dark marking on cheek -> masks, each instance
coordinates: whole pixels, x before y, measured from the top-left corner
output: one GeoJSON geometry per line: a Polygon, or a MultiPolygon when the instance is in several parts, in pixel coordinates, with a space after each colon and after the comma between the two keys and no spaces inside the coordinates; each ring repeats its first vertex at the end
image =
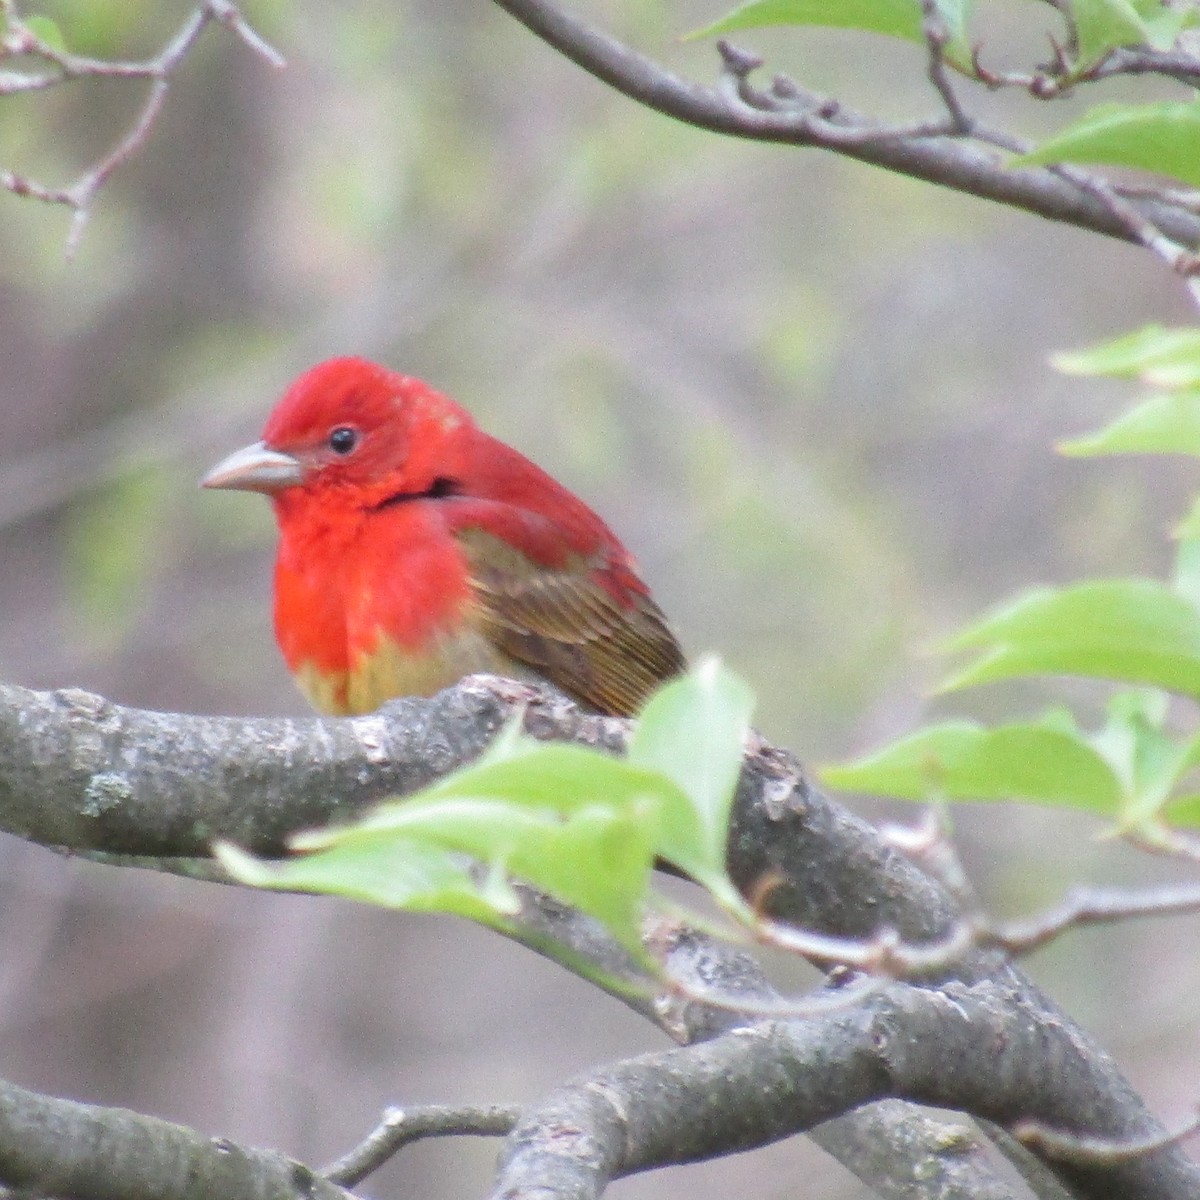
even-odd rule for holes
{"type": "Polygon", "coordinates": [[[385,499],[374,507],[375,511],[406,502],[422,500],[438,500],[462,494],[460,482],[449,477],[438,476],[427,489],[417,492],[399,492],[385,499]]]}

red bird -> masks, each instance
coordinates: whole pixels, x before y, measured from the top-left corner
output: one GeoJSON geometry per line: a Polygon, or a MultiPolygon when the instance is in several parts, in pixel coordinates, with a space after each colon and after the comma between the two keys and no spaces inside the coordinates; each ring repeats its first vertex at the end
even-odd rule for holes
{"type": "Polygon", "coordinates": [[[624,547],[594,512],[526,457],[480,430],[466,411],[422,382],[359,358],[336,358],[313,367],[294,382],[266,421],[262,440],[227,457],[204,477],[202,487],[261,491],[272,499],[281,535],[275,569],[274,631],[285,659],[305,697],[320,711],[340,715],[369,712],[396,695],[429,695],[474,671],[545,678],[592,710],[632,715],[655,687],[685,668],[681,649],[624,547]]]}

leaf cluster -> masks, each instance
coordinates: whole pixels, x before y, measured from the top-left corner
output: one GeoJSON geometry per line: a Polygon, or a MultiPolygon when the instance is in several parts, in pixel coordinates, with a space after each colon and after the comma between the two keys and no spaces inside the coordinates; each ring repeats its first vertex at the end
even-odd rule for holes
{"type": "Polygon", "coordinates": [[[661,860],[700,883],[734,915],[745,908],[724,867],[730,808],[742,760],[753,700],[748,686],[710,658],[651,697],[633,730],[623,759],[583,747],[536,742],[514,726],[506,727],[477,762],[441,779],[417,795],[385,803],[354,824],[304,833],[290,840],[297,856],[281,862],[264,862],[229,844],[217,847],[225,867],[243,882],[270,888],[336,894],[388,907],[457,914],[507,932],[521,906],[510,880],[518,878],[600,922],[643,965],[654,968],[643,947],[640,925],[647,905],[666,904],[652,886],[655,862],[661,860]]]}
{"type": "MultiPolygon", "coordinates": [[[[1112,694],[1105,721],[1096,729],[1083,728],[1069,712],[1056,708],[1035,719],[991,728],[959,721],[930,725],[858,761],[826,769],[824,776],[831,785],[911,799],[1020,800],[1048,806],[1082,808],[1103,817],[1121,831],[1153,844],[1171,843],[1170,830],[1200,824],[1200,803],[1195,776],[1200,760],[1200,734],[1190,705],[1184,713],[1172,698],[1200,699],[1200,521],[1195,506],[1176,532],[1179,541],[1174,578],[1167,582],[1144,578],[1090,580],[1064,587],[1032,590],[988,615],[951,640],[948,650],[966,659],[946,677],[941,689],[949,691],[996,681],[1062,674],[1128,685],[1112,694]]],[[[1086,351],[1058,356],[1057,365],[1068,373],[1136,378],[1152,389],[1133,408],[1103,428],[1059,447],[1068,456],[1096,456],[1136,453],[1200,455],[1200,332],[1150,327],[1086,351]]]]}

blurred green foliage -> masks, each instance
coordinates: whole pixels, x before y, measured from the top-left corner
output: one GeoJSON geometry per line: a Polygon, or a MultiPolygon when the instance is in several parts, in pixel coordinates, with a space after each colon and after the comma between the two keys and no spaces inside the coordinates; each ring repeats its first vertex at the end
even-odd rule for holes
{"type": "Polygon", "coordinates": [[[150,467],[129,471],[93,493],[70,510],[64,534],[64,565],[70,598],[79,619],[76,627],[87,650],[111,650],[124,638],[134,634],[141,611],[144,590],[154,578],[155,567],[165,548],[164,503],[171,495],[171,480],[161,469],[150,467]]]}

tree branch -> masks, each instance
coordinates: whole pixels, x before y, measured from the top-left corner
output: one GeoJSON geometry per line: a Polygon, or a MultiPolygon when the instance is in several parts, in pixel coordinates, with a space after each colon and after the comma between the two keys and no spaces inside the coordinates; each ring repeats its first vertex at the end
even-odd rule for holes
{"type": "MultiPolygon", "coordinates": [[[[1028,211],[1043,217],[1127,241],[1140,240],[1103,200],[1049,168],[1008,169],[998,154],[964,140],[960,131],[937,137],[892,130],[837,103],[823,108],[788,81],[775,91],[775,106],[762,108],[741,102],[736,95],[682,78],[548,0],[494,0],[502,8],[545,42],[595,77],[634,100],[678,120],[714,132],[746,139],[828,149],[876,166],[1028,211]]],[[[1200,217],[1166,198],[1143,198],[1133,202],[1139,215],[1174,243],[1189,247],[1200,245],[1200,217]]],[[[1152,70],[1149,58],[1129,58],[1128,70],[1152,70]]],[[[1159,70],[1174,70],[1180,63],[1154,60],[1159,70]]]]}
{"type": "MultiPolygon", "coordinates": [[[[559,1089],[524,1117],[508,1140],[492,1198],[541,1193],[581,1200],[599,1197],[609,1181],[645,1169],[741,1151],[807,1129],[847,1109],[889,1096],[971,1112],[1010,1127],[1028,1119],[1053,1127],[1125,1128],[1126,1117],[1104,1092],[1093,1092],[1069,1039],[1057,1037],[1018,986],[991,981],[970,986],[953,981],[936,990],[893,983],[854,1011],[791,1022],[765,1023],[732,1032],[704,1044],[644,1056],[587,1075],[559,1089]]],[[[1076,1145],[1071,1160],[1057,1163],[1057,1171],[1079,1197],[1155,1200],[1196,1195],[1197,1175],[1191,1164],[1168,1148],[1087,1160],[1076,1145]]]]}
{"type": "Polygon", "coordinates": [[[117,1108],[108,1108],[41,1096],[0,1079],[0,1183],[24,1195],[91,1200],[183,1200],[198,1196],[276,1200],[347,1200],[348,1193],[278,1152],[248,1149],[221,1138],[209,1138],[189,1128],[117,1108]]]}
{"type": "MultiPolygon", "coordinates": [[[[122,707],[78,690],[42,693],[0,684],[0,828],[46,844],[103,854],[202,857],[216,836],[237,841],[261,853],[278,852],[288,832],[348,817],[385,796],[408,793],[476,756],[500,727],[520,712],[531,735],[621,751],[629,722],[585,714],[551,689],[474,676],[434,698],[397,700],[372,716],[340,720],[235,719],[146,712],[122,707]]],[[[811,788],[792,756],[760,743],[746,755],[728,852],[731,873],[748,894],[764,879],[772,880],[763,905],[775,917],[838,936],[869,936],[883,924],[914,942],[948,935],[959,915],[949,895],[873,829],[811,788]]],[[[1057,1129],[1119,1139],[1151,1139],[1161,1133],[1108,1058],[996,954],[979,948],[953,966],[966,985],[992,980],[1020,999],[1022,1017],[1041,1039],[1025,1069],[1042,1072],[1051,1054],[1071,1063],[1041,1080],[1045,1105],[1022,1113],[1057,1129]]],[[[683,935],[667,948],[671,973],[746,999],[746,1014],[685,999],[676,1011],[645,994],[634,1005],[682,1041],[720,1038],[733,1027],[774,1028],[753,1011],[768,992],[752,959],[683,935]]],[[[568,935],[581,954],[604,954],[606,940],[552,904],[526,912],[528,944],[568,935]]],[[[1154,1200],[1194,1197],[1200,1187],[1200,1172],[1176,1149],[1168,1147],[1140,1168],[1162,1184],[1154,1200]]],[[[831,1029],[877,1010],[873,995],[854,1007],[809,1016],[810,1027],[831,1029]]],[[[930,1096],[909,1083],[878,1095],[930,1096]]],[[[933,1047],[945,1045],[941,1031],[931,1031],[933,1047]]],[[[1098,1184],[1079,1195],[1104,1196],[1098,1184]]],[[[839,1112],[858,1101],[841,1096],[839,1112]]]]}
{"type": "Polygon", "coordinates": [[[426,1105],[410,1108],[391,1108],[386,1111],[376,1128],[357,1146],[321,1171],[322,1177],[336,1184],[354,1186],[385,1163],[407,1145],[424,1138],[467,1135],[484,1136],[501,1136],[510,1133],[519,1118],[519,1108],[510,1105],[462,1106],[426,1105]]]}

